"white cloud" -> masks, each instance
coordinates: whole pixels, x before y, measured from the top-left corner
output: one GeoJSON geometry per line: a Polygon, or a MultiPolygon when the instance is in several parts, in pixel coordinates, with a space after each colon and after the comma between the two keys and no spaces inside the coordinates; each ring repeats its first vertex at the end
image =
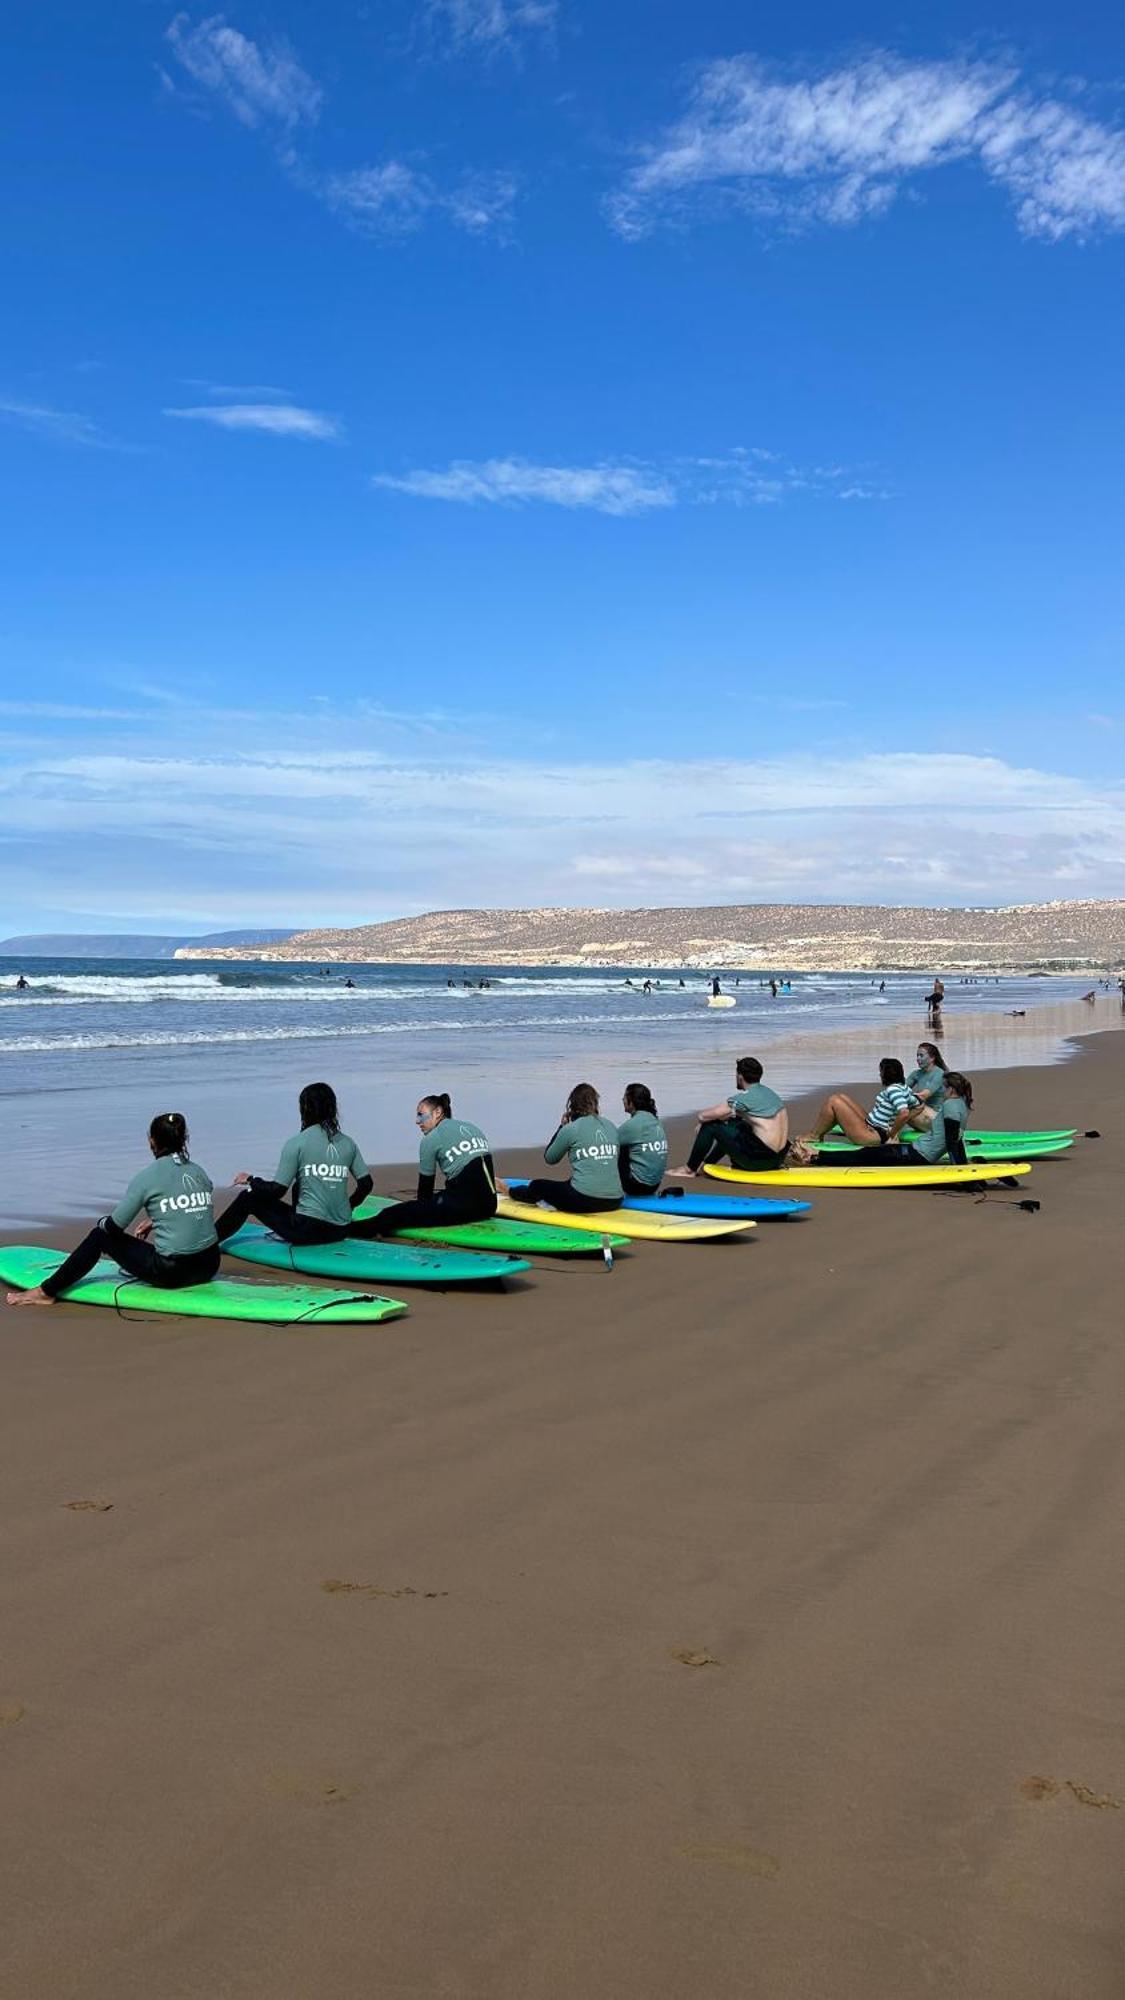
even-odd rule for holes
{"type": "Polygon", "coordinates": [[[342,435],[340,423],[329,415],[289,404],[261,403],[257,404],[219,404],[180,408],[165,408],[163,415],[174,418],[199,421],[230,430],[263,432],[269,435],[333,441],[342,435]]]}
{"type": "Polygon", "coordinates": [[[467,174],[447,189],[419,168],[395,159],[379,165],[331,175],[322,182],[320,190],[328,205],[366,232],[376,235],[403,235],[418,229],[432,212],[443,213],[457,226],[475,235],[493,234],[503,238],[508,232],[519,186],[515,176],[500,172],[467,174]]]}
{"type": "Polygon", "coordinates": [[[1017,71],[994,64],[964,61],[910,63],[884,51],[852,64],[794,80],[781,77],[749,55],[708,63],[698,75],[684,115],[651,144],[609,203],[610,220],[625,237],[639,238],[660,221],[687,218],[706,198],[731,203],[789,226],[814,220],[847,225],[884,211],[908,178],[958,160],[973,159],[1014,198],[1021,230],[1051,240],[1125,227],[1125,133],[1021,87],[1017,71]]]}
{"type": "Polygon", "coordinates": [[[93,420],[82,414],[10,399],[0,400],[0,418],[52,441],[101,449],[114,449],[113,443],[93,420]]]}
{"type": "Polygon", "coordinates": [[[211,16],[194,26],[185,12],[174,17],[165,36],[177,60],[196,84],[214,95],[245,127],[268,128],[290,133],[303,123],[315,123],[322,101],[322,90],[280,42],[265,49],[229,25],[222,15],[211,16]]]}
{"type": "Polygon", "coordinates": [[[216,399],[238,402],[266,400],[280,402],[291,402],[294,394],[292,390],[268,384],[248,384],[234,385],[217,383],[205,378],[189,378],[180,378],[185,386],[195,388],[216,399]]]}
{"type": "Polygon", "coordinates": [[[487,50],[512,50],[527,37],[552,31],[557,24],[558,9],[557,0],[427,0],[423,16],[435,39],[457,52],[472,47],[487,50]]]}
{"type": "Polygon", "coordinates": [[[455,462],[442,469],[416,469],[400,475],[378,474],[372,484],[420,498],[467,503],[523,504],[537,502],[624,516],[685,504],[773,505],[795,495],[851,500],[889,498],[885,490],[855,485],[845,466],[798,468],[774,452],[738,448],[724,455],[674,459],[662,465],[632,461],[583,467],[536,464],[517,458],[455,462]]]}

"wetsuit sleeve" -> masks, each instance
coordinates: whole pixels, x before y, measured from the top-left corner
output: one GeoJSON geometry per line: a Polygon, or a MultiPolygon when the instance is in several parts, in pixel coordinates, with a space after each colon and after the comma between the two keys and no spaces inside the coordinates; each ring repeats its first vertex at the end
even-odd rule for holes
{"type": "Polygon", "coordinates": [[[420,1171],[417,1182],[416,1199],[420,1201],[427,1201],[433,1198],[435,1186],[435,1173],[426,1174],[420,1171]]]}
{"type": "Polygon", "coordinates": [[[125,1230],[141,1211],[145,1204],[147,1189],[147,1172],[143,1170],[132,1179],[123,1195],[111,1213],[111,1220],[120,1228],[125,1230]]]}
{"type": "Polygon", "coordinates": [[[628,1142],[619,1142],[618,1157],[618,1167],[623,1183],[631,1171],[630,1162],[631,1148],[628,1142]]]}
{"type": "Polygon", "coordinates": [[[568,1155],[570,1144],[570,1127],[565,1124],[559,1127],[544,1151],[544,1159],[547,1164],[558,1164],[568,1155]]]}
{"type": "MultiPolygon", "coordinates": [[[[946,1151],[949,1159],[953,1164],[962,1165],[968,1164],[964,1139],[964,1127],[957,1119],[942,1118],[945,1137],[946,1151]]],[[[939,1111],[938,1117],[943,1116],[939,1111]]]]}
{"type": "Polygon", "coordinates": [[[357,1179],[349,1198],[350,1207],[353,1212],[363,1203],[372,1192],[373,1182],[371,1174],[367,1171],[357,1179]]]}

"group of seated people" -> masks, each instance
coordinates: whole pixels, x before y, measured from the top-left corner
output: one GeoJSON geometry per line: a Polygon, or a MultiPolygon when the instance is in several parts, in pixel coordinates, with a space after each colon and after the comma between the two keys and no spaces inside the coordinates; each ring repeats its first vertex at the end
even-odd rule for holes
{"type": "Polygon", "coordinates": [[[755,1056],[738,1059],[734,1093],[698,1113],[686,1164],[668,1170],[669,1141],[650,1089],[639,1081],[625,1086],[621,1124],[603,1115],[595,1086],[580,1082],[569,1094],[560,1122],[544,1151],[546,1165],[567,1168],[567,1179],[537,1178],[509,1186],[495,1174],[489,1142],[479,1126],[454,1116],[450,1096],[440,1092],[421,1097],[414,1117],[420,1134],[418,1180],[414,1199],[389,1204],[366,1216],[357,1214],[372,1191],[372,1178],[358,1143],[341,1129],[335,1091],[325,1082],[308,1084],[299,1095],[300,1129],[284,1143],[274,1176],[235,1174],[236,1197],[215,1217],[212,1179],[189,1155],[186,1120],[178,1111],[159,1115],[148,1128],[150,1160],[133,1179],[114,1211],[97,1222],[57,1271],[39,1287],[8,1295],[9,1305],[46,1305],[86,1276],[104,1254],[137,1279],[169,1289],[206,1282],[218,1272],[223,1244],[252,1219],[296,1246],[393,1235],[409,1228],[478,1222],[497,1213],[498,1194],[572,1213],[609,1212],[626,1198],[656,1196],[664,1178],[689,1179],[723,1158],[746,1171],[768,1172],[815,1157],[818,1143],[836,1126],[868,1162],[965,1160],[964,1135],[974,1096],[967,1077],[947,1069],[939,1048],[921,1043],[909,1078],[897,1058],[885,1058],[879,1065],[881,1089],[869,1111],[841,1090],[830,1093],[808,1138],[790,1141],[788,1110],[780,1097],[763,1082],[763,1066],[755,1056]],[[910,1127],[910,1155],[897,1143],[910,1127]]]}

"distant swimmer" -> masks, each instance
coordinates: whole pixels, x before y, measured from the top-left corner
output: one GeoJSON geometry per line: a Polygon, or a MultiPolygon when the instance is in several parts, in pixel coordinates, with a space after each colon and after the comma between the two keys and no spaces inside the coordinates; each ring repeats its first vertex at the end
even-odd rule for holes
{"type": "Polygon", "coordinates": [[[222,1243],[253,1217],[288,1243],[314,1245],[341,1241],[348,1232],[353,1212],[372,1190],[372,1179],[357,1142],[341,1131],[335,1090],[325,1082],[315,1082],[304,1087],[299,1096],[300,1131],[285,1142],[272,1180],[239,1172],[232,1183],[241,1190],[221,1216],[217,1229],[222,1243]],[[295,1189],[295,1204],[284,1197],[295,1189]],[[355,1181],[354,1190],[349,1194],[349,1177],[355,1181]]]}
{"type": "Polygon", "coordinates": [[[448,1093],[432,1093],[419,1100],[414,1118],[420,1134],[416,1198],[389,1206],[376,1215],[351,1222],[350,1235],[370,1238],[428,1225],[472,1223],[493,1217],[497,1206],[496,1178],[489,1143],[479,1126],[454,1117],[448,1093]],[[445,1180],[442,1190],[435,1192],[436,1178],[439,1170],[445,1180]]]}
{"type": "Polygon", "coordinates": [[[551,1166],[569,1162],[570,1178],[564,1181],[536,1177],[512,1196],[521,1203],[535,1204],[543,1202],[563,1212],[592,1213],[619,1207],[623,1193],[618,1164],[618,1135],[616,1127],[601,1114],[597,1090],[587,1082],[573,1087],[564,1110],[563,1119],[544,1151],[544,1161],[551,1166]]]}
{"type": "Polygon", "coordinates": [[[879,993],[882,994],[885,992],[886,984],[885,980],[880,980],[878,988],[879,993]]]}
{"type": "Polygon", "coordinates": [[[211,1281],[220,1267],[220,1253],[213,1211],[213,1183],[203,1168],[189,1158],[187,1125],[182,1113],[172,1112],[153,1118],[147,1137],[152,1160],[135,1175],[113,1211],[96,1223],[79,1245],[41,1286],[7,1296],[12,1306],[47,1306],[88,1275],[102,1256],[108,1256],[129,1276],[162,1289],[179,1289],[211,1281]],[[144,1212],[133,1234],[127,1232],[144,1212]]]}
{"type": "Polygon", "coordinates": [[[619,1155],[618,1164],[621,1183],[625,1193],[636,1196],[650,1196],[658,1190],[667,1165],[668,1143],[666,1132],[658,1117],[656,1104],[648,1087],[641,1083],[630,1083],[625,1088],[622,1102],[627,1117],[617,1130],[619,1155]]]}
{"type": "Polygon", "coordinates": [[[29,990],[29,982],[21,971],[15,983],[17,991],[29,990]]]}
{"type": "Polygon", "coordinates": [[[777,981],[772,978],[768,981],[771,997],[776,998],[779,990],[777,981]]]}
{"type": "Polygon", "coordinates": [[[711,980],[711,989],[712,997],[721,997],[721,985],[719,977],[713,976],[711,980]]]}
{"type": "Polygon", "coordinates": [[[1096,991],[1092,990],[1082,996],[1083,1001],[1092,1005],[1096,1003],[1096,991]]]}
{"type": "Polygon", "coordinates": [[[355,989],[356,983],[352,978],[348,977],[344,982],[345,988],[355,989]]]}
{"type": "Polygon", "coordinates": [[[652,990],[652,982],[650,978],[646,978],[643,983],[642,990],[646,994],[651,994],[652,990]]]}
{"type": "Polygon", "coordinates": [[[744,1057],[736,1062],[736,1091],[724,1101],[697,1113],[697,1127],[686,1165],[669,1171],[669,1178],[691,1179],[701,1172],[704,1165],[726,1159],[742,1170],[769,1171],[784,1166],[789,1134],[788,1112],[781,1098],[761,1081],[764,1067],[756,1057],[744,1057]]]}
{"type": "Polygon", "coordinates": [[[939,977],[935,977],[931,991],[926,997],[925,1002],[927,1013],[932,1017],[941,1013],[945,992],[944,982],[939,977]]]}

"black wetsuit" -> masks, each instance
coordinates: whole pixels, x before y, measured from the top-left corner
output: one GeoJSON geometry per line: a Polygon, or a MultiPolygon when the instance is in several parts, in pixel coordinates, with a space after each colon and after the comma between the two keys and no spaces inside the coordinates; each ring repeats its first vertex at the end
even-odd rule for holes
{"type": "Polygon", "coordinates": [[[420,1227],[467,1224],[489,1219],[496,1214],[497,1200],[493,1162],[490,1153],[472,1158],[440,1192],[435,1192],[435,1176],[419,1174],[416,1199],[394,1204],[376,1215],[353,1221],[347,1233],[353,1237],[372,1238],[420,1227]]]}

